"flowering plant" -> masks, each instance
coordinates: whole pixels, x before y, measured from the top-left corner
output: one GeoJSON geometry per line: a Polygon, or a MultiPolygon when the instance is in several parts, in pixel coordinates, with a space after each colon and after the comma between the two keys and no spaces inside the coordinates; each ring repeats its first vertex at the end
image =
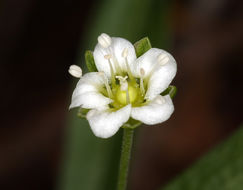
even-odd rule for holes
{"type": "Polygon", "coordinates": [[[175,110],[171,98],[176,94],[176,88],[173,86],[169,86],[176,73],[177,67],[175,60],[168,52],[156,48],[152,48],[148,38],[144,38],[133,45],[127,40],[122,38],[112,37],[103,33],[98,38],[98,43],[95,48],[94,52],[88,51],[85,54],[86,64],[90,72],[82,76],[82,72],[81,68],[75,65],[70,66],[69,71],[71,75],[80,79],[73,93],[70,108],[80,107],[79,115],[87,119],[93,132],[97,137],[106,138],[110,137],[116,133],[120,127],[124,128],[122,144],[122,150],[121,155],[117,190],[126,190],[129,163],[133,139],[133,129],[143,123],[150,125],[157,124],[167,120],[175,110]]]}
{"type": "Polygon", "coordinates": [[[125,39],[116,37],[112,37],[103,33],[98,38],[98,42],[92,54],[91,50],[86,52],[86,63],[90,71],[93,71],[82,76],[82,70],[77,66],[72,65],[69,70],[72,75],[80,79],[73,93],[70,108],[81,107],[80,114],[86,117],[94,134],[98,137],[105,138],[111,137],[118,131],[120,127],[129,128],[133,128],[142,123],[149,125],[157,124],[167,120],[173,112],[174,108],[171,97],[176,91],[175,87],[169,86],[176,73],[177,67],[175,60],[169,53],[163,50],[155,48],[151,48],[148,38],[144,38],[134,45],[125,39]]]}

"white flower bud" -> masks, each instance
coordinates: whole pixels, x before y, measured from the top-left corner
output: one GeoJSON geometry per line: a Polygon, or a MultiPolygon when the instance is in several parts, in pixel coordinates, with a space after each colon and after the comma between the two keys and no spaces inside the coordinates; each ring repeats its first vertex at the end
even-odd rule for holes
{"type": "Polygon", "coordinates": [[[68,72],[74,77],[79,78],[82,76],[82,70],[79,66],[75,65],[71,65],[69,68],[68,72]]]}
{"type": "Polygon", "coordinates": [[[110,46],[112,41],[112,40],[110,36],[104,33],[102,33],[98,38],[98,43],[104,48],[106,48],[110,46]]]}

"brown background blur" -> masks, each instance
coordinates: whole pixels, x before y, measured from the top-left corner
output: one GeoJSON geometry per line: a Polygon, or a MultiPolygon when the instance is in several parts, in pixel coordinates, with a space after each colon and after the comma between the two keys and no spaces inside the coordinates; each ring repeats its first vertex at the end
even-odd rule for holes
{"type": "MultiPolygon", "coordinates": [[[[69,65],[74,64],[79,54],[78,49],[82,40],[82,35],[87,24],[86,19],[90,14],[95,0],[85,3],[77,0],[63,1],[21,0],[1,0],[0,5],[0,79],[1,83],[0,158],[0,189],[50,190],[54,189],[62,152],[62,146],[65,139],[64,131],[66,126],[67,110],[71,94],[71,78],[67,72],[69,65]]],[[[162,183],[166,183],[217,143],[221,141],[242,123],[243,91],[242,87],[243,59],[243,3],[239,0],[211,0],[181,1],[177,0],[173,4],[172,12],[173,42],[171,51],[178,63],[178,73],[173,83],[177,86],[179,90],[174,102],[176,110],[172,118],[161,127],[145,127],[140,130],[137,144],[136,161],[133,165],[129,183],[130,189],[150,190],[157,188],[162,183]]]]}

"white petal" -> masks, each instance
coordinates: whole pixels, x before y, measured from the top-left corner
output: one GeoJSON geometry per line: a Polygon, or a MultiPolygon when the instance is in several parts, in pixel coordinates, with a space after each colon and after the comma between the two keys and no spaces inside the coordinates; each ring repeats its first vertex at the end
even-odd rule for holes
{"type": "Polygon", "coordinates": [[[144,54],[135,61],[132,65],[132,71],[135,77],[142,77],[141,74],[141,68],[144,72],[143,73],[143,78],[148,81],[148,88],[146,94],[146,99],[147,97],[150,101],[151,100],[166,89],[171,82],[175,75],[177,70],[177,66],[175,61],[173,57],[167,52],[163,50],[155,48],[152,48],[144,54]],[[166,58],[166,62],[162,64],[159,64],[158,57],[163,54],[166,58]]]}
{"type": "Polygon", "coordinates": [[[104,81],[103,77],[100,73],[96,72],[90,72],[86,74],[81,78],[80,79],[77,84],[77,86],[78,86],[84,83],[89,84],[90,84],[97,87],[97,86],[101,86],[104,85],[104,81]]]}
{"type": "Polygon", "coordinates": [[[131,105],[128,105],[114,112],[112,112],[108,110],[102,110],[104,111],[98,110],[90,110],[87,115],[87,119],[93,132],[97,137],[106,138],[113,136],[125,122],[129,119],[131,111],[131,105]]]}
{"type": "Polygon", "coordinates": [[[127,71],[126,65],[125,63],[125,59],[122,55],[124,49],[127,49],[127,55],[128,65],[129,65],[136,60],[136,55],[134,47],[128,40],[121,38],[113,37],[112,40],[111,45],[107,48],[102,47],[99,43],[96,46],[93,54],[94,56],[95,63],[98,70],[99,71],[103,71],[109,78],[111,75],[110,68],[108,60],[103,56],[110,55],[111,55],[112,58],[110,59],[114,70],[115,70],[114,60],[116,59],[120,67],[123,71],[127,71]]]}
{"type": "Polygon", "coordinates": [[[160,123],[165,121],[170,118],[170,117],[174,110],[174,107],[171,99],[169,95],[163,96],[158,95],[157,97],[146,105],[141,107],[136,107],[132,108],[131,115],[131,117],[144,123],[148,125],[152,125],[160,123]]]}
{"type": "Polygon", "coordinates": [[[167,63],[167,64],[163,66],[159,66],[158,69],[153,72],[148,80],[148,86],[147,91],[145,97],[150,100],[151,100],[159,94],[163,92],[169,85],[175,76],[176,74],[176,66],[175,62],[170,62],[172,63],[167,63]]]}
{"type": "Polygon", "coordinates": [[[112,102],[112,100],[106,97],[99,92],[99,89],[103,87],[104,85],[104,81],[102,77],[103,76],[96,72],[92,72],[84,75],[79,81],[74,91],[72,96],[72,100],[71,104],[69,108],[73,108],[76,107],[81,106],[88,109],[96,108],[107,105],[108,104],[112,102]]]}
{"type": "Polygon", "coordinates": [[[102,95],[101,93],[97,92],[88,92],[75,96],[76,97],[72,98],[72,102],[69,108],[71,109],[72,108],[80,106],[83,108],[89,109],[98,108],[107,105],[112,102],[112,100],[102,95]]]}

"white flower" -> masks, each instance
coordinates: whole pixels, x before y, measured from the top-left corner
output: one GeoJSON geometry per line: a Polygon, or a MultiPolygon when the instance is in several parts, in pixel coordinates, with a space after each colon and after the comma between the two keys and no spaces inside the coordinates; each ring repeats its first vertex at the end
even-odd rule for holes
{"type": "Polygon", "coordinates": [[[175,110],[171,99],[169,95],[163,96],[160,95],[170,84],[176,73],[177,68],[175,60],[168,52],[153,47],[137,59],[134,47],[130,42],[123,38],[111,37],[106,34],[101,34],[98,38],[98,42],[93,53],[96,66],[99,72],[90,72],[81,77],[73,93],[70,108],[79,107],[90,109],[87,115],[87,119],[95,135],[102,138],[106,138],[110,137],[116,133],[122,125],[126,123],[130,117],[148,125],[152,125],[160,123],[167,120],[175,110]]]}

